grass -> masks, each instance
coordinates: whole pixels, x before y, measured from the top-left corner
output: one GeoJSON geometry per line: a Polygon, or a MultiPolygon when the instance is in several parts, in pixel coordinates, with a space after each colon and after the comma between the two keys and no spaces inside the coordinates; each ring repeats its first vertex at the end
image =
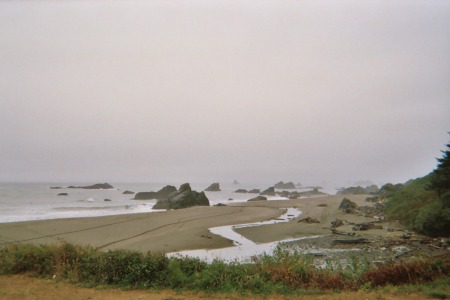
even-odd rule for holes
{"type": "MultiPolygon", "coordinates": [[[[329,262],[327,268],[317,268],[313,266],[311,257],[295,253],[289,253],[279,249],[271,256],[266,255],[255,258],[252,263],[227,263],[217,260],[209,264],[195,258],[169,258],[162,254],[144,253],[121,250],[102,252],[89,247],[81,247],[66,243],[55,245],[9,245],[0,249],[0,274],[31,274],[43,277],[53,277],[90,287],[96,286],[117,287],[124,289],[166,289],[226,293],[270,295],[269,294],[301,295],[318,291],[353,290],[405,285],[415,285],[442,280],[447,282],[450,269],[450,256],[390,262],[376,268],[366,261],[353,256],[347,265],[329,262]]],[[[435,287],[430,286],[422,291],[427,294],[447,298],[450,292],[439,284],[435,287]]]]}

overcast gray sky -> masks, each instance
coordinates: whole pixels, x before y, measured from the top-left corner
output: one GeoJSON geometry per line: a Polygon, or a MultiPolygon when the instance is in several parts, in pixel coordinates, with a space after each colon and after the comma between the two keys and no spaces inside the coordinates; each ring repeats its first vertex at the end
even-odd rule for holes
{"type": "Polygon", "coordinates": [[[358,180],[371,180],[376,183],[400,182],[427,174],[436,166],[436,159],[449,141],[450,121],[450,1],[232,1],[0,1],[0,181],[128,181],[151,182],[171,181],[274,182],[280,180],[316,184],[347,185],[358,180]]]}

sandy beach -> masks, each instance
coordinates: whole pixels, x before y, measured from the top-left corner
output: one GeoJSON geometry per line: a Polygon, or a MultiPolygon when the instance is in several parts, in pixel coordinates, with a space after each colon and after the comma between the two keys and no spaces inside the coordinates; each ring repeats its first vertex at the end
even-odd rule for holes
{"type": "MultiPolygon", "coordinates": [[[[374,220],[354,214],[347,214],[337,209],[344,196],[326,196],[306,199],[249,202],[233,204],[231,200],[227,206],[213,207],[197,207],[153,213],[123,215],[88,218],[61,219],[0,224],[0,245],[17,242],[46,244],[64,241],[80,245],[88,245],[105,250],[112,249],[121,249],[158,252],[171,252],[195,249],[213,249],[231,246],[232,242],[222,237],[209,233],[208,228],[217,226],[238,224],[275,219],[283,213],[282,208],[295,207],[301,210],[302,214],[296,219],[285,223],[237,229],[240,234],[257,243],[271,242],[291,238],[330,234],[330,222],[338,218],[344,219],[351,222],[365,222],[374,220]],[[298,223],[298,220],[307,217],[317,219],[321,223],[298,223]]],[[[368,205],[364,200],[367,196],[347,196],[358,205],[368,205]]],[[[366,234],[387,234],[386,229],[366,234]]]]}

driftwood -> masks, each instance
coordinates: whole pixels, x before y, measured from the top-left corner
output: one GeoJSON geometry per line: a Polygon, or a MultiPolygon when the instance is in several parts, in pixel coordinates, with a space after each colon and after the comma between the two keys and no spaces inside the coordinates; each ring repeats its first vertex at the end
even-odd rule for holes
{"type": "Polygon", "coordinates": [[[412,252],[416,250],[417,249],[410,249],[410,250],[403,252],[394,256],[394,258],[398,258],[404,255],[412,252]]]}
{"type": "Polygon", "coordinates": [[[314,218],[308,217],[298,220],[298,223],[302,222],[311,223],[320,223],[320,221],[314,218]]]}
{"type": "Polygon", "coordinates": [[[347,232],[341,231],[331,228],[330,229],[334,235],[335,234],[347,236],[353,236],[356,234],[353,232],[347,232]]]}
{"type": "Polygon", "coordinates": [[[359,238],[357,239],[352,239],[338,240],[334,240],[332,241],[332,245],[341,244],[354,244],[365,243],[369,243],[371,242],[367,239],[363,238],[359,238]]]}
{"type": "Polygon", "coordinates": [[[371,223],[365,223],[355,224],[355,226],[353,228],[354,231],[363,231],[371,229],[383,229],[382,225],[373,223],[374,222],[369,222],[371,223]]]}

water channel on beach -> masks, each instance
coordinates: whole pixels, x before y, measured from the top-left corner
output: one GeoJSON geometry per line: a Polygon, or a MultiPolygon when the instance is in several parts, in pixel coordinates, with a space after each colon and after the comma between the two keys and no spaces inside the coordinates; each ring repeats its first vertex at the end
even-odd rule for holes
{"type": "Polygon", "coordinates": [[[233,241],[234,246],[225,248],[215,249],[202,249],[183,251],[170,253],[166,254],[170,257],[185,256],[197,258],[209,262],[218,259],[227,262],[250,262],[252,257],[264,254],[272,254],[279,242],[288,242],[311,238],[316,238],[317,236],[299,238],[295,238],[267,243],[258,244],[248,239],[233,230],[237,228],[249,227],[288,222],[298,217],[302,212],[296,208],[284,208],[285,212],[281,216],[276,219],[261,222],[215,227],[209,229],[211,233],[218,235],[233,241]]]}

